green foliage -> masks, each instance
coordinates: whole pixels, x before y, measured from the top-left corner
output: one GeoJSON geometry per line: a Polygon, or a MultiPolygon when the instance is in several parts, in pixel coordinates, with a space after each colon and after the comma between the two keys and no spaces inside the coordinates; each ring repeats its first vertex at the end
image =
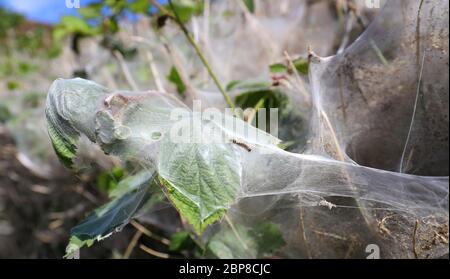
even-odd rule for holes
{"type": "MultiPolygon", "coordinates": [[[[129,175],[125,177],[124,170],[120,168],[114,168],[111,174],[114,178],[115,182],[108,190],[108,194],[110,198],[116,198],[122,196],[126,193],[132,190],[139,188],[141,185],[150,181],[153,176],[153,171],[145,170],[139,172],[133,175],[129,175]],[[120,182],[116,181],[120,180],[120,182]]],[[[108,180],[109,183],[112,180],[108,180]]]]}
{"type": "Polygon", "coordinates": [[[179,95],[184,95],[185,91],[186,91],[186,87],[181,78],[176,68],[174,67],[172,67],[168,76],[167,77],[168,81],[175,85],[175,86],[179,95]]]}
{"type": "Polygon", "coordinates": [[[62,163],[68,168],[73,168],[73,161],[76,156],[76,151],[77,147],[76,144],[78,140],[78,137],[71,138],[64,136],[58,128],[51,122],[47,120],[48,126],[47,124],[47,129],[55,152],[62,163]]]}
{"type": "MultiPolygon", "coordinates": [[[[22,61],[16,61],[18,60],[11,57],[9,57],[1,64],[0,65],[0,77],[11,77],[18,78],[16,77],[26,76],[32,73],[37,71],[39,68],[37,65],[22,61]]],[[[9,87],[7,83],[7,86],[9,90],[17,89],[18,87],[17,88],[18,83],[14,81],[13,82],[15,85],[11,84],[9,87]]]]}
{"type": "Polygon", "coordinates": [[[134,1],[133,1],[128,4],[128,8],[131,12],[139,14],[145,14],[149,13],[150,7],[150,1],[146,0],[136,0],[134,1]]]}
{"type": "Polygon", "coordinates": [[[171,1],[172,5],[167,5],[168,9],[172,10],[173,12],[177,14],[183,24],[189,21],[192,16],[201,14],[203,11],[204,5],[203,1],[197,0],[173,0],[171,1]]]}
{"type": "Polygon", "coordinates": [[[15,28],[21,24],[24,20],[23,16],[19,15],[20,14],[10,12],[0,7],[0,19],[1,17],[0,24],[0,39],[6,37],[8,31],[15,28]]]}
{"type": "Polygon", "coordinates": [[[95,240],[90,239],[86,240],[82,240],[75,236],[71,236],[69,243],[66,248],[66,253],[64,257],[64,258],[68,259],[72,259],[75,257],[75,253],[85,246],[89,247],[93,245],[94,241],[95,240]]]}
{"type": "Polygon", "coordinates": [[[0,123],[6,123],[12,116],[12,115],[7,106],[3,104],[0,104],[0,123]]]}
{"type": "Polygon", "coordinates": [[[265,99],[264,106],[267,110],[267,111],[271,108],[277,108],[281,111],[287,108],[288,102],[286,95],[277,90],[269,89],[264,89],[260,90],[257,90],[245,92],[241,94],[236,97],[236,104],[243,108],[251,108],[255,107],[258,102],[262,99],[265,99]]]}
{"type": "MultiPolygon", "coordinates": [[[[60,80],[53,82],[48,96],[46,112],[49,133],[56,151],[65,163],[71,167],[75,155],[76,143],[80,132],[93,141],[99,144],[105,153],[118,156],[124,160],[146,165],[143,170],[116,183],[111,187],[111,180],[103,175],[100,184],[111,190],[109,196],[115,198],[110,203],[96,211],[72,231],[73,235],[83,241],[96,238],[102,238],[128,222],[139,208],[147,208],[162,198],[150,199],[144,189],[148,183],[158,177],[156,184],[164,190],[165,194],[182,216],[193,228],[196,233],[201,234],[207,226],[222,218],[235,200],[237,190],[241,184],[241,174],[240,148],[229,143],[198,143],[193,139],[188,143],[174,141],[166,135],[173,129],[179,128],[184,131],[190,131],[189,135],[196,138],[206,136],[203,129],[197,129],[189,124],[196,120],[182,103],[170,95],[153,93],[134,96],[112,94],[105,88],[92,82],[80,79],[60,80]],[[154,146],[157,160],[147,165],[146,160],[140,159],[143,145],[154,146]],[[182,109],[186,112],[184,121],[174,120],[170,116],[174,108],[182,109]],[[156,169],[149,170],[150,165],[156,169]]],[[[273,146],[280,141],[267,134],[259,134],[258,143],[273,146]]],[[[230,121],[216,121],[210,123],[215,130],[230,130],[222,125],[230,121]]],[[[256,129],[243,121],[230,116],[222,116],[232,118],[250,129],[256,129]]],[[[229,137],[246,137],[237,133],[229,137]]],[[[124,177],[120,170],[116,177],[124,177]]]]}
{"type": "Polygon", "coordinates": [[[271,108],[277,108],[279,111],[279,115],[282,117],[286,116],[289,112],[289,101],[287,96],[279,90],[272,87],[267,83],[248,83],[244,84],[233,85],[233,90],[238,90],[243,92],[235,97],[235,101],[236,105],[244,109],[249,108],[255,108],[259,102],[263,101],[263,106],[266,110],[267,121],[270,116],[269,112],[271,108]]]}
{"type": "Polygon", "coordinates": [[[55,41],[60,41],[68,35],[73,34],[78,34],[86,36],[90,36],[99,34],[101,30],[98,26],[92,26],[87,23],[84,19],[74,16],[63,16],[59,24],[55,28],[53,32],[53,37],[55,41]]]}
{"type": "Polygon", "coordinates": [[[149,14],[150,10],[150,5],[148,0],[136,0],[132,1],[124,0],[107,0],[100,2],[95,2],[79,9],[78,12],[81,17],[71,16],[63,17],[60,23],[54,30],[54,37],[57,41],[68,35],[75,34],[86,36],[112,34],[119,31],[119,20],[124,17],[127,12],[138,14],[149,14]]]}
{"type": "Polygon", "coordinates": [[[0,77],[6,77],[11,76],[14,74],[15,68],[11,60],[12,59],[6,59],[6,61],[5,62],[0,64],[0,77]]]}
{"type": "Polygon", "coordinates": [[[295,67],[300,74],[307,75],[309,71],[309,63],[307,58],[298,58],[294,60],[293,63],[295,67]]]}
{"type": "Polygon", "coordinates": [[[255,5],[254,0],[242,0],[249,11],[249,12],[254,13],[255,11],[255,5]]]}
{"type": "Polygon", "coordinates": [[[72,238],[66,250],[67,252],[66,256],[68,256],[78,249],[95,241],[95,240],[99,241],[109,236],[113,233],[118,231],[130,221],[146,203],[149,199],[152,193],[153,188],[149,186],[150,181],[146,181],[140,185],[138,189],[134,189],[115,199],[91,213],[89,216],[71,230],[72,238]]]}
{"type": "Polygon", "coordinates": [[[18,65],[18,73],[22,75],[27,75],[38,70],[39,68],[37,65],[28,63],[26,62],[19,62],[18,65]]]}
{"type": "MultiPolygon", "coordinates": [[[[301,57],[292,61],[293,64],[297,72],[302,75],[307,75],[309,70],[309,66],[308,59],[301,57]]],[[[281,63],[276,63],[269,66],[270,72],[273,74],[278,74],[285,73],[292,74],[293,70],[291,67],[281,63]]]]}
{"type": "Polygon", "coordinates": [[[207,251],[216,257],[223,259],[235,259],[258,258],[268,257],[285,245],[285,242],[278,226],[269,222],[267,222],[258,224],[252,228],[245,227],[239,224],[235,224],[222,229],[211,238],[207,246],[207,251]]]}
{"type": "Polygon", "coordinates": [[[226,87],[227,92],[228,91],[251,91],[264,90],[270,87],[272,83],[266,82],[242,81],[238,80],[234,80],[234,81],[229,82],[226,87]]]}
{"type": "Polygon", "coordinates": [[[102,16],[102,12],[103,4],[101,3],[92,3],[88,5],[77,10],[78,12],[82,17],[83,18],[87,20],[96,19],[100,18],[102,16]]]}
{"type": "Polygon", "coordinates": [[[164,187],[168,196],[180,213],[193,227],[198,234],[202,233],[206,227],[221,218],[234,200],[240,181],[238,166],[234,157],[234,153],[229,150],[226,145],[215,144],[205,145],[192,143],[188,144],[176,144],[168,142],[162,145],[159,166],[161,183],[164,187]]]}
{"type": "Polygon", "coordinates": [[[180,252],[186,250],[191,250],[195,248],[196,246],[195,242],[192,239],[189,232],[187,231],[180,231],[182,232],[178,232],[171,236],[169,250],[173,252],[180,252]]]}
{"type": "MultiPolygon", "coordinates": [[[[75,129],[72,123],[67,120],[67,116],[63,115],[62,109],[59,104],[59,98],[65,98],[62,96],[70,96],[74,98],[72,105],[79,106],[84,109],[89,110],[94,110],[100,99],[107,94],[107,89],[93,82],[80,79],[73,79],[71,83],[67,84],[64,80],[58,78],[52,85],[48,94],[45,113],[47,122],[47,129],[53,146],[56,153],[63,164],[72,169],[76,155],[77,144],[80,136],[80,131],[75,129]]],[[[76,116],[75,122],[88,123],[93,125],[92,120],[87,113],[81,113],[76,116]]],[[[82,129],[82,130],[92,141],[94,132],[90,133],[82,129]]]]}
{"type": "Polygon", "coordinates": [[[281,63],[276,63],[269,66],[270,70],[271,73],[274,74],[284,73],[287,72],[287,66],[281,63]]]}
{"type": "Polygon", "coordinates": [[[9,90],[13,91],[18,89],[20,88],[20,84],[17,82],[13,81],[8,81],[7,84],[8,91],[9,90]]]}
{"type": "Polygon", "coordinates": [[[42,56],[50,59],[55,57],[60,53],[61,47],[59,44],[51,40],[51,32],[47,26],[44,26],[37,23],[29,23],[25,24],[26,22],[22,15],[7,11],[1,8],[0,9],[0,18],[2,19],[0,22],[0,51],[5,51],[7,56],[8,56],[12,48],[13,49],[24,52],[32,56],[42,56]]]}
{"type": "Polygon", "coordinates": [[[23,102],[23,106],[26,108],[37,108],[42,102],[42,94],[40,94],[36,92],[28,92],[24,94],[23,102]]]}
{"type": "Polygon", "coordinates": [[[107,172],[103,172],[98,175],[96,179],[97,188],[101,191],[105,193],[109,193],[115,189],[116,189],[119,182],[123,177],[124,175],[124,171],[122,168],[118,167],[114,167],[111,171],[107,172]]]}

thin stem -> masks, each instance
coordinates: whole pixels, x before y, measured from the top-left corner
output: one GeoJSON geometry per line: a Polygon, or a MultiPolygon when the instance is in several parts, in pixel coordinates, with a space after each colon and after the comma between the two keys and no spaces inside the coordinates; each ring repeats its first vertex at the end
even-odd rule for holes
{"type": "Polygon", "coordinates": [[[301,206],[299,214],[300,212],[299,220],[300,218],[300,224],[301,232],[305,249],[307,256],[310,259],[312,259],[312,256],[310,251],[306,234],[304,222],[304,208],[302,207],[301,206]]]}
{"type": "Polygon", "coordinates": [[[158,258],[168,259],[170,256],[169,254],[157,251],[146,246],[142,244],[139,247],[140,249],[149,254],[158,258]]]}
{"type": "Polygon", "coordinates": [[[138,230],[133,237],[126,250],[122,258],[124,259],[128,259],[130,256],[136,245],[143,233],[142,232],[138,230]]]}
{"type": "Polygon", "coordinates": [[[154,63],[154,61],[152,53],[149,51],[146,52],[146,57],[150,67],[151,72],[155,82],[157,89],[161,92],[166,92],[166,91],[161,80],[159,72],[156,67],[154,63]]]}
{"type": "Polygon", "coordinates": [[[412,242],[412,246],[413,252],[415,259],[418,259],[419,257],[417,250],[417,242],[416,237],[417,239],[417,234],[420,223],[420,221],[418,220],[416,220],[414,228],[412,242]]]}
{"type": "Polygon", "coordinates": [[[248,247],[241,237],[231,220],[228,216],[229,215],[225,214],[224,217],[226,221],[232,230],[232,232],[233,232],[240,243],[244,248],[247,251],[249,251],[249,249],[248,247]]]}
{"type": "Polygon", "coordinates": [[[170,244],[170,240],[167,239],[163,237],[157,235],[153,233],[136,221],[131,219],[130,224],[143,234],[167,246],[171,245],[170,244]]]}
{"type": "Polygon", "coordinates": [[[171,0],[168,1],[174,13],[174,14],[170,13],[167,9],[153,0],[151,1],[158,9],[164,13],[171,19],[175,21],[175,22],[180,28],[189,42],[193,47],[198,56],[206,68],[209,74],[213,80],[215,84],[223,96],[227,104],[232,110],[234,112],[235,108],[234,104],[231,98],[225,90],[221,84],[218,78],[215,74],[200,48],[186,27],[181,20],[175,9],[171,0]]]}
{"type": "Polygon", "coordinates": [[[263,107],[265,102],[265,98],[261,98],[263,99],[260,99],[253,109],[251,113],[246,121],[246,122],[250,124],[254,121],[253,120],[257,114],[259,110],[259,109],[263,107]]]}
{"type": "Polygon", "coordinates": [[[292,84],[297,87],[297,88],[303,96],[304,100],[307,104],[309,106],[311,102],[311,98],[305,87],[305,85],[302,79],[301,78],[299,73],[292,59],[287,51],[284,51],[284,55],[290,68],[291,68],[293,72],[297,82],[297,84],[292,84]]]}
{"type": "Polygon", "coordinates": [[[117,60],[123,73],[126,80],[132,89],[132,90],[137,91],[139,91],[139,89],[134,79],[133,78],[127,65],[122,54],[118,51],[114,51],[113,54],[114,56],[117,60]]]}

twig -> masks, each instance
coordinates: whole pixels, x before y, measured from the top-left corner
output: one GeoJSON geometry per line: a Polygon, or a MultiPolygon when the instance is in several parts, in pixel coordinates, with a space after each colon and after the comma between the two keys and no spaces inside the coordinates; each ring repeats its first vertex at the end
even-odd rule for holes
{"type": "MultiPolygon", "coordinates": [[[[344,153],[341,148],[335,132],[333,127],[325,111],[320,107],[318,108],[320,116],[324,121],[326,126],[331,133],[332,141],[337,153],[338,160],[344,162],[345,160],[344,153]]],[[[368,213],[358,197],[354,197],[355,201],[360,212],[368,228],[371,229],[372,225],[371,219],[368,213]]],[[[310,46],[308,48],[308,54],[309,64],[314,59],[320,59],[320,57],[316,55],[310,46]]],[[[347,171],[343,170],[344,175],[349,184],[349,186],[353,192],[357,193],[357,189],[352,185],[350,177],[347,171]]]]}
{"type": "Polygon", "coordinates": [[[196,90],[193,87],[182,66],[182,64],[180,58],[175,50],[167,39],[161,34],[160,36],[160,40],[161,40],[164,46],[166,51],[173,63],[173,66],[177,71],[179,75],[181,80],[185,86],[186,88],[186,95],[187,95],[193,100],[198,98],[196,90]]]}
{"type": "Polygon", "coordinates": [[[370,44],[373,49],[380,60],[384,66],[385,66],[389,65],[389,63],[380,49],[376,44],[374,40],[372,38],[370,41],[370,44]]]}
{"type": "Polygon", "coordinates": [[[297,84],[298,82],[297,87],[300,92],[303,96],[304,98],[304,102],[308,105],[310,105],[310,96],[307,91],[304,83],[300,76],[300,75],[297,69],[294,64],[292,59],[287,51],[284,51],[284,55],[289,65],[289,66],[292,70],[293,71],[296,78],[297,84]]]}
{"type": "Polygon", "coordinates": [[[88,191],[84,189],[81,185],[77,185],[73,188],[74,192],[75,192],[79,194],[91,202],[95,204],[98,204],[99,202],[99,200],[92,194],[88,191]]]}
{"type": "Polygon", "coordinates": [[[417,246],[416,239],[416,238],[418,230],[420,223],[421,222],[417,219],[415,223],[412,242],[413,247],[411,248],[413,248],[413,252],[416,259],[418,259],[418,254],[416,244],[417,246]]]}
{"type": "Polygon", "coordinates": [[[348,239],[342,236],[336,234],[330,233],[314,230],[313,231],[313,232],[319,235],[320,235],[336,239],[344,241],[347,241],[348,239]]]}
{"type": "MultiPolygon", "coordinates": [[[[344,152],[342,150],[333,127],[325,111],[320,108],[320,113],[327,127],[331,134],[332,139],[335,150],[337,153],[337,159],[340,161],[345,162],[344,152]]],[[[369,228],[370,228],[372,223],[370,219],[369,215],[362,203],[360,199],[356,196],[355,200],[360,212],[361,212],[363,218],[369,228]]],[[[356,193],[357,193],[357,189],[352,185],[350,177],[347,171],[343,170],[343,172],[346,178],[349,183],[350,188],[356,193]]]]}
{"type": "Polygon", "coordinates": [[[146,57],[148,61],[150,68],[153,77],[158,91],[163,92],[165,92],[165,90],[162,82],[158,71],[154,63],[154,61],[152,53],[150,51],[146,51],[146,57]]]}
{"type": "Polygon", "coordinates": [[[156,240],[165,245],[170,245],[170,240],[167,239],[163,237],[158,236],[153,233],[136,221],[131,219],[130,224],[134,227],[139,231],[145,235],[155,240],[156,240]]]}
{"type": "Polygon", "coordinates": [[[300,219],[300,227],[302,231],[302,235],[306,252],[309,259],[312,259],[312,256],[309,247],[306,234],[304,222],[304,209],[302,206],[299,211],[300,215],[299,217],[300,219]]]}
{"type": "Polygon", "coordinates": [[[171,0],[169,0],[169,3],[174,13],[174,15],[165,8],[154,0],[150,0],[159,10],[165,14],[177,24],[180,28],[189,42],[193,47],[198,56],[206,68],[209,74],[213,80],[215,84],[223,96],[227,104],[232,110],[234,112],[235,108],[234,104],[231,98],[225,90],[219,81],[219,80],[213,71],[209,63],[203,54],[200,48],[186,27],[181,20],[175,9],[173,4],[171,0]]]}
{"type": "Polygon", "coordinates": [[[424,65],[426,54],[426,52],[424,52],[423,56],[419,75],[417,88],[416,93],[413,110],[410,125],[402,154],[400,162],[399,172],[402,173],[404,172],[404,163],[406,152],[410,139],[414,125],[414,120],[415,120],[418,103],[420,94],[421,83],[423,74],[424,65]]]}
{"type": "Polygon", "coordinates": [[[341,44],[337,52],[339,54],[343,52],[347,46],[350,39],[351,32],[353,28],[353,24],[354,20],[353,17],[353,13],[348,14],[348,16],[345,31],[341,44]]]}
{"type": "Polygon", "coordinates": [[[253,121],[253,120],[257,114],[259,110],[259,109],[263,107],[265,102],[265,98],[261,98],[252,110],[251,113],[246,120],[247,123],[251,124],[253,121]]]}
{"type": "Polygon", "coordinates": [[[239,241],[246,251],[249,251],[249,249],[245,242],[242,239],[236,229],[234,225],[226,213],[224,216],[224,217],[226,221],[239,241]]]}
{"type": "Polygon", "coordinates": [[[171,256],[169,254],[157,251],[150,248],[142,244],[139,247],[140,249],[149,254],[156,257],[161,258],[167,259],[171,256]]]}
{"type": "Polygon", "coordinates": [[[138,241],[143,234],[141,231],[137,230],[135,234],[129,244],[122,258],[124,259],[128,259],[130,256],[132,252],[138,241]]]}
{"type": "Polygon", "coordinates": [[[136,91],[140,91],[130,72],[128,66],[127,66],[122,54],[119,51],[115,50],[117,51],[113,51],[113,55],[117,60],[123,73],[126,80],[132,89],[132,90],[136,91]]]}

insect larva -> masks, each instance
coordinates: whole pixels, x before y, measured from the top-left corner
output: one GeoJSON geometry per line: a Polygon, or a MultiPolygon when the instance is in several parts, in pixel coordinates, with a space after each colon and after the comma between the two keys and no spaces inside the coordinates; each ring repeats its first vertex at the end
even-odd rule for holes
{"type": "Polygon", "coordinates": [[[252,150],[250,146],[246,144],[235,139],[231,139],[233,140],[231,142],[245,149],[249,152],[253,151],[252,150]]]}

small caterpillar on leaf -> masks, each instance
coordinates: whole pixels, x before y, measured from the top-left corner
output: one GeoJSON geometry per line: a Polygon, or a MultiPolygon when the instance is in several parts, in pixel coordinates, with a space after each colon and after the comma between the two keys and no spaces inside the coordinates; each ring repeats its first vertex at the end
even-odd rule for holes
{"type": "Polygon", "coordinates": [[[242,142],[235,139],[231,139],[233,140],[231,142],[245,149],[249,152],[253,151],[252,150],[250,146],[242,142]]]}

